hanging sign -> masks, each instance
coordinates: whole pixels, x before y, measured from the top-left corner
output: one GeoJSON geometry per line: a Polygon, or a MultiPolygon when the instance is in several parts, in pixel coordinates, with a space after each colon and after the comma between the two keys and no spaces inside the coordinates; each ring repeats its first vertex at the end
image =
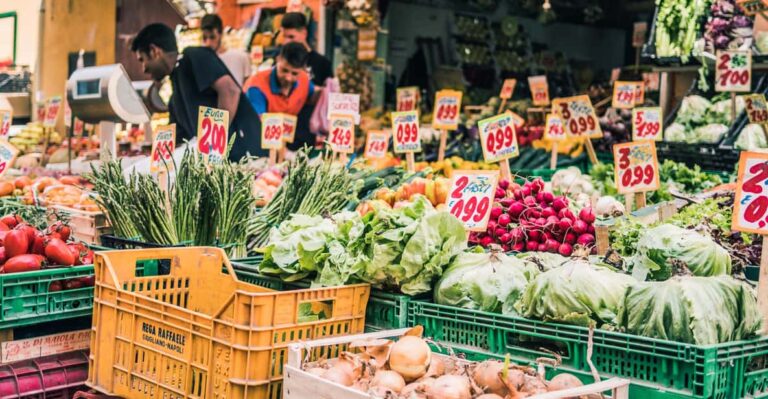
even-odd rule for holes
{"type": "Polygon", "coordinates": [[[642,81],[638,82],[636,82],[636,87],[634,95],[635,105],[642,105],[645,101],[645,83],[642,81]]]}
{"type": "Polygon", "coordinates": [[[388,151],[389,139],[389,133],[384,131],[370,131],[367,133],[365,153],[364,151],[364,157],[368,159],[376,159],[385,157],[388,151]]]}
{"type": "Polygon", "coordinates": [[[715,84],[715,90],[722,92],[747,92],[751,91],[751,52],[747,50],[745,51],[737,51],[717,51],[716,55],[715,84]]]}
{"type": "Polygon", "coordinates": [[[603,134],[590,99],[587,95],[582,95],[566,98],[560,98],[553,100],[553,111],[562,118],[566,132],[569,137],[584,138],[602,138],[603,134]]]}
{"type": "Polygon", "coordinates": [[[633,109],[632,120],[632,132],[634,141],[647,140],[662,141],[663,137],[663,124],[662,111],[661,107],[646,107],[642,108],[637,108],[633,109]]]}
{"type": "Polygon", "coordinates": [[[404,112],[393,112],[391,116],[394,133],[393,139],[394,143],[394,153],[421,152],[421,142],[419,134],[419,120],[417,111],[406,111],[404,112]]]}
{"type": "Polygon", "coordinates": [[[764,235],[768,234],[768,153],[742,151],[740,157],[732,223],[733,230],[764,235]]]}
{"type": "Polygon", "coordinates": [[[453,174],[446,206],[450,213],[462,222],[468,231],[486,231],[499,177],[499,171],[454,171],[453,174]]]}
{"type": "Polygon", "coordinates": [[[224,161],[227,148],[229,121],[229,113],[225,110],[210,107],[200,106],[198,116],[197,138],[198,150],[203,156],[204,160],[208,163],[220,163],[224,161]]]}
{"type": "Polygon", "coordinates": [[[545,75],[541,75],[539,76],[532,76],[528,78],[529,85],[532,97],[533,105],[538,106],[542,106],[549,105],[550,103],[549,93],[547,80],[545,75]]]}
{"type": "Polygon", "coordinates": [[[353,118],[348,115],[332,115],[330,119],[329,130],[329,141],[333,152],[344,153],[350,154],[350,153],[354,152],[354,135],[355,127],[353,118]]]}
{"type": "Polygon", "coordinates": [[[79,137],[83,135],[85,125],[83,121],[76,117],[75,117],[74,121],[73,134],[74,136],[79,137]]]}
{"type": "Polygon", "coordinates": [[[432,128],[437,129],[454,130],[458,128],[462,97],[462,92],[451,90],[441,90],[436,93],[435,106],[433,112],[432,128]]]}
{"type": "Polygon", "coordinates": [[[614,176],[617,187],[617,191],[621,194],[626,194],[651,191],[655,191],[659,188],[660,184],[658,169],[658,165],[655,142],[651,141],[640,141],[617,144],[613,146],[614,160],[616,167],[614,176]]]}
{"type": "Polygon", "coordinates": [[[46,103],[45,108],[45,115],[43,124],[46,126],[54,126],[56,122],[60,108],[61,108],[62,100],[61,96],[54,96],[49,99],[46,103]]]}
{"type": "Polygon", "coordinates": [[[414,111],[418,109],[418,102],[419,88],[415,86],[409,87],[404,87],[396,89],[396,109],[398,112],[409,111],[414,111]]]}
{"type": "Polygon", "coordinates": [[[155,132],[155,136],[152,143],[150,170],[153,173],[160,171],[173,170],[174,166],[173,153],[175,149],[175,143],[176,127],[175,123],[170,125],[162,126],[157,127],[155,132]]]}
{"type": "Polygon", "coordinates": [[[648,26],[647,22],[634,22],[633,27],[632,46],[636,48],[642,47],[645,43],[648,26]]]}
{"type": "Polygon", "coordinates": [[[274,150],[278,150],[282,147],[284,142],[283,137],[283,113],[265,113],[261,115],[262,128],[261,135],[261,146],[263,149],[274,150]]]}
{"type": "Polygon", "coordinates": [[[509,111],[496,116],[482,120],[478,124],[482,148],[485,162],[489,163],[493,163],[505,160],[519,155],[519,147],[517,141],[513,117],[509,111]]]}
{"type": "Polygon", "coordinates": [[[517,81],[516,79],[505,79],[502,86],[499,97],[503,100],[506,99],[508,100],[512,97],[517,81]]]}

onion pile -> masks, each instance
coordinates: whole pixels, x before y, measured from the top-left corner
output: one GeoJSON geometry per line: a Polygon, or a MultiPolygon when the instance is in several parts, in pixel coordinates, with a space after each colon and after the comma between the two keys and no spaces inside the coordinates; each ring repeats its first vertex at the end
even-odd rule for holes
{"type": "Polygon", "coordinates": [[[544,190],[544,182],[539,178],[521,185],[504,180],[500,181],[495,196],[495,200],[486,232],[472,233],[469,242],[487,247],[494,244],[499,245],[506,251],[528,252],[533,251],[558,253],[564,256],[571,256],[575,244],[594,248],[595,238],[594,222],[596,217],[591,207],[582,208],[576,215],[569,207],[569,200],[564,196],[556,196],[552,193],[544,190]]]}
{"type": "Polygon", "coordinates": [[[576,387],[583,384],[574,376],[566,373],[560,374],[548,382],[533,368],[492,360],[476,363],[453,357],[433,355],[427,342],[421,337],[423,330],[420,326],[409,331],[397,341],[381,340],[362,341],[351,343],[350,348],[360,351],[356,353],[344,352],[339,358],[305,363],[303,369],[313,375],[368,394],[373,398],[402,399],[521,399],[532,395],[576,387]]]}

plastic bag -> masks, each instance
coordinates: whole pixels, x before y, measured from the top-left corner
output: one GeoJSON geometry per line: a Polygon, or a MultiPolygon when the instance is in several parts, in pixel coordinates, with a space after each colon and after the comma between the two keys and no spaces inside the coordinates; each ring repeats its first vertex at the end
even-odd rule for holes
{"type": "Polygon", "coordinates": [[[327,116],[329,103],[330,93],[340,92],[340,86],[337,78],[327,78],[324,87],[310,119],[310,132],[316,135],[327,134],[328,130],[328,120],[327,116]]]}

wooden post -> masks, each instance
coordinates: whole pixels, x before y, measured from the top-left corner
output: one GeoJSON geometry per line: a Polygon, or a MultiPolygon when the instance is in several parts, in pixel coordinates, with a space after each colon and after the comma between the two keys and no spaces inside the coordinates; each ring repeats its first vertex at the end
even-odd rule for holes
{"type": "Polygon", "coordinates": [[[498,110],[497,114],[502,113],[505,108],[507,103],[507,99],[502,99],[498,110]]]}
{"type": "Polygon", "coordinates": [[[634,193],[634,201],[638,210],[639,209],[646,207],[646,193],[644,192],[637,192],[639,193],[634,193]]]}
{"type": "Polygon", "coordinates": [[[557,168],[558,152],[558,141],[553,141],[551,152],[550,169],[554,169],[553,170],[557,168]]]}
{"type": "Polygon", "coordinates": [[[443,129],[441,129],[440,140],[438,157],[438,161],[443,161],[445,157],[445,153],[447,144],[447,130],[443,129]]]}
{"type": "Polygon", "coordinates": [[[278,153],[277,162],[283,162],[285,159],[286,152],[286,148],[285,143],[280,149],[278,153]]]}
{"type": "Polygon", "coordinates": [[[415,162],[414,153],[412,152],[406,152],[407,171],[410,173],[414,173],[415,171],[415,162]]]}
{"type": "Polygon", "coordinates": [[[501,178],[510,182],[512,182],[512,175],[510,170],[509,163],[508,159],[505,159],[498,163],[500,168],[501,174],[501,178]]]}
{"type": "Polygon", "coordinates": [[[346,165],[348,161],[348,157],[346,153],[342,152],[340,153],[339,154],[339,159],[340,163],[344,166],[346,165]]]}
{"type": "Polygon", "coordinates": [[[731,92],[731,123],[735,123],[734,122],[736,118],[736,94],[735,92],[731,92]]]}
{"type": "Polygon", "coordinates": [[[768,329],[768,246],[766,240],[767,236],[763,236],[763,244],[761,253],[758,286],[757,294],[758,300],[758,307],[763,319],[762,329],[764,334],[768,329]]]}
{"type": "Polygon", "coordinates": [[[277,150],[273,149],[270,149],[269,152],[269,159],[268,164],[269,166],[273,166],[276,164],[277,158],[277,150]]]}
{"type": "Polygon", "coordinates": [[[597,250],[597,255],[604,256],[608,251],[610,247],[609,240],[609,227],[605,225],[595,225],[596,246],[597,250]]]}
{"type": "Polygon", "coordinates": [[[674,202],[667,202],[660,204],[657,210],[658,214],[658,221],[662,222],[668,219],[673,216],[676,212],[676,208],[674,202]]]}
{"type": "Polygon", "coordinates": [[[591,141],[588,137],[585,141],[584,145],[585,145],[587,150],[588,156],[593,165],[596,165],[600,162],[597,158],[595,150],[593,145],[591,141]]]}
{"type": "Polygon", "coordinates": [[[625,207],[626,213],[631,213],[633,209],[633,202],[634,197],[632,193],[628,193],[624,195],[625,197],[625,207]]]}

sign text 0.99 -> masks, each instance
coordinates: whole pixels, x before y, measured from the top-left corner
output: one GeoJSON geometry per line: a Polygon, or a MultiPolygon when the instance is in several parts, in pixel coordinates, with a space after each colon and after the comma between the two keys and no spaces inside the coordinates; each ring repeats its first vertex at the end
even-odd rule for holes
{"type": "Polygon", "coordinates": [[[655,142],[651,141],[636,141],[625,143],[617,144],[613,146],[615,169],[615,179],[617,187],[617,191],[621,194],[654,191],[658,189],[660,184],[658,169],[658,163],[656,153],[655,142]]]}

